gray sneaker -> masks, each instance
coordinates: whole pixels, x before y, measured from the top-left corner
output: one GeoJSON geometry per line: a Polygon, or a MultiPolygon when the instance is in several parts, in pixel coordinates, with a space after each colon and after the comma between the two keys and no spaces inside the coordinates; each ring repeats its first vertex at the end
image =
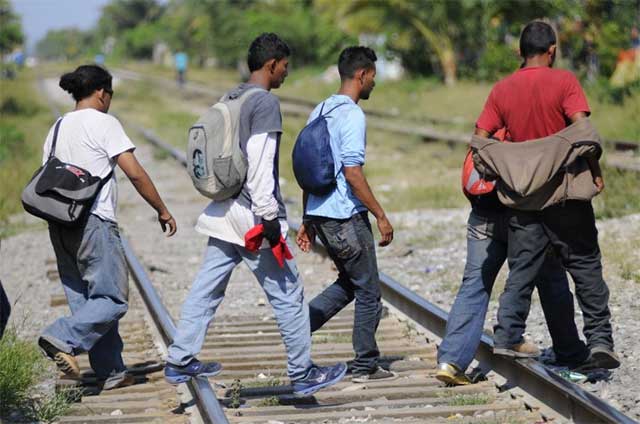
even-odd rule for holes
{"type": "Polygon", "coordinates": [[[357,383],[362,383],[382,381],[388,381],[396,379],[399,376],[394,372],[390,371],[378,366],[374,371],[370,373],[360,374],[355,374],[352,378],[352,382],[357,383]]]}
{"type": "Polygon", "coordinates": [[[102,388],[102,390],[110,390],[118,388],[126,387],[135,384],[135,378],[131,375],[125,370],[117,373],[113,373],[108,377],[104,381],[102,388]]]}

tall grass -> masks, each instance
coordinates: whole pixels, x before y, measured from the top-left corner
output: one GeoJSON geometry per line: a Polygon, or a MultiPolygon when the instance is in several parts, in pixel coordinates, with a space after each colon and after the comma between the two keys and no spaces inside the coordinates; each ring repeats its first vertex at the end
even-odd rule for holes
{"type": "Polygon", "coordinates": [[[46,362],[34,344],[20,339],[14,329],[9,327],[0,341],[0,416],[6,416],[12,412],[23,409],[28,402],[33,386],[39,382],[39,376],[46,371],[46,362]]]}
{"type": "Polygon", "coordinates": [[[42,100],[43,96],[38,93],[35,87],[35,76],[31,70],[22,70],[14,80],[0,80],[0,182],[0,238],[10,230],[8,223],[8,217],[22,210],[20,196],[22,190],[40,164],[42,157],[42,146],[52,121],[51,115],[42,100]]]}

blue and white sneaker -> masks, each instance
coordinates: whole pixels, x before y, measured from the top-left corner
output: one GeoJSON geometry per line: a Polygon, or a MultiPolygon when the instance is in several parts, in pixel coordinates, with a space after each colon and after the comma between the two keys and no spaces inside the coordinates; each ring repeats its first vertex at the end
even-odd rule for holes
{"type": "Polygon", "coordinates": [[[212,377],[218,375],[222,370],[221,364],[217,362],[203,363],[196,359],[194,359],[185,366],[174,365],[168,362],[165,367],[164,372],[165,379],[169,384],[176,385],[187,382],[193,377],[212,377]]]}
{"type": "Polygon", "coordinates": [[[337,383],[344,377],[347,371],[347,365],[344,363],[339,363],[333,366],[321,367],[314,365],[310,368],[306,376],[293,382],[293,394],[297,397],[302,397],[309,396],[322,389],[337,383]]]}

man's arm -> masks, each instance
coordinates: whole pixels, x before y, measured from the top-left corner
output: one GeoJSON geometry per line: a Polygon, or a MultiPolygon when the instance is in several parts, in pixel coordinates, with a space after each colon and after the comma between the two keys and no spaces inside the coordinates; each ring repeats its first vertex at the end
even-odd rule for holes
{"type": "Polygon", "coordinates": [[[344,166],[344,175],[354,194],[367,208],[375,217],[377,221],[377,225],[381,235],[382,239],[378,245],[385,246],[391,243],[393,239],[393,228],[384,211],[373,194],[364,174],[361,166],[344,166]]]}
{"type": "Polygon", "coordinates": [[[118,165],[129,179],[138,192],[149,205],[157,211],[158,215],[158,220],[164,233],[169,228],[167,236],[173,236],[177,230],[177,224],[165,205],[150,178],[142,166],[140,165],[132,151],[126,151],[114,158],[118,165]]]}
{"type": "Polygon", "coordinates": [[[315,239],[315,232],[312,226],[305,223],[307,200],[308,202],[308,193],[305,191],[303,191],[303,220],[298,231],[296,238],[296,243],[300,249],[304,252],[309,252],[314,243],[315,239]]]}
{"type": "MultiPolygon", "coordinates": [[[[594,184],[596,185],[597,193],[600,194],[604,190],[605,186],[604,180],[602,175],[602,171],[598,159],[594,157],[590,156],[586,158],[593,177],[594,184]]],[[[569,117],[572,124],[582,119],[587,118],[587,114],[584,112],[577,112],[569,117]]]]}

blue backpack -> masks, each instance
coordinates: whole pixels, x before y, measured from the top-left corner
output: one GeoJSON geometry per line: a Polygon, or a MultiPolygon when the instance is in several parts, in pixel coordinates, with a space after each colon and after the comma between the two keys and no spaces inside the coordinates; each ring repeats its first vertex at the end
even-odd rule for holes
{"type": "Polygon", "coordinates": [[[293,169],[295,177],[300,187],[305,191],[318,196],[322,196],[331,192],[336,185],[336,172],[330,142],[330,135],[327,126],[326,116],[333,111],[346,103],[339,104],[323,115],[324,102],[318,116],[301,130],[296,140],[292,154],[293,169]]]}

